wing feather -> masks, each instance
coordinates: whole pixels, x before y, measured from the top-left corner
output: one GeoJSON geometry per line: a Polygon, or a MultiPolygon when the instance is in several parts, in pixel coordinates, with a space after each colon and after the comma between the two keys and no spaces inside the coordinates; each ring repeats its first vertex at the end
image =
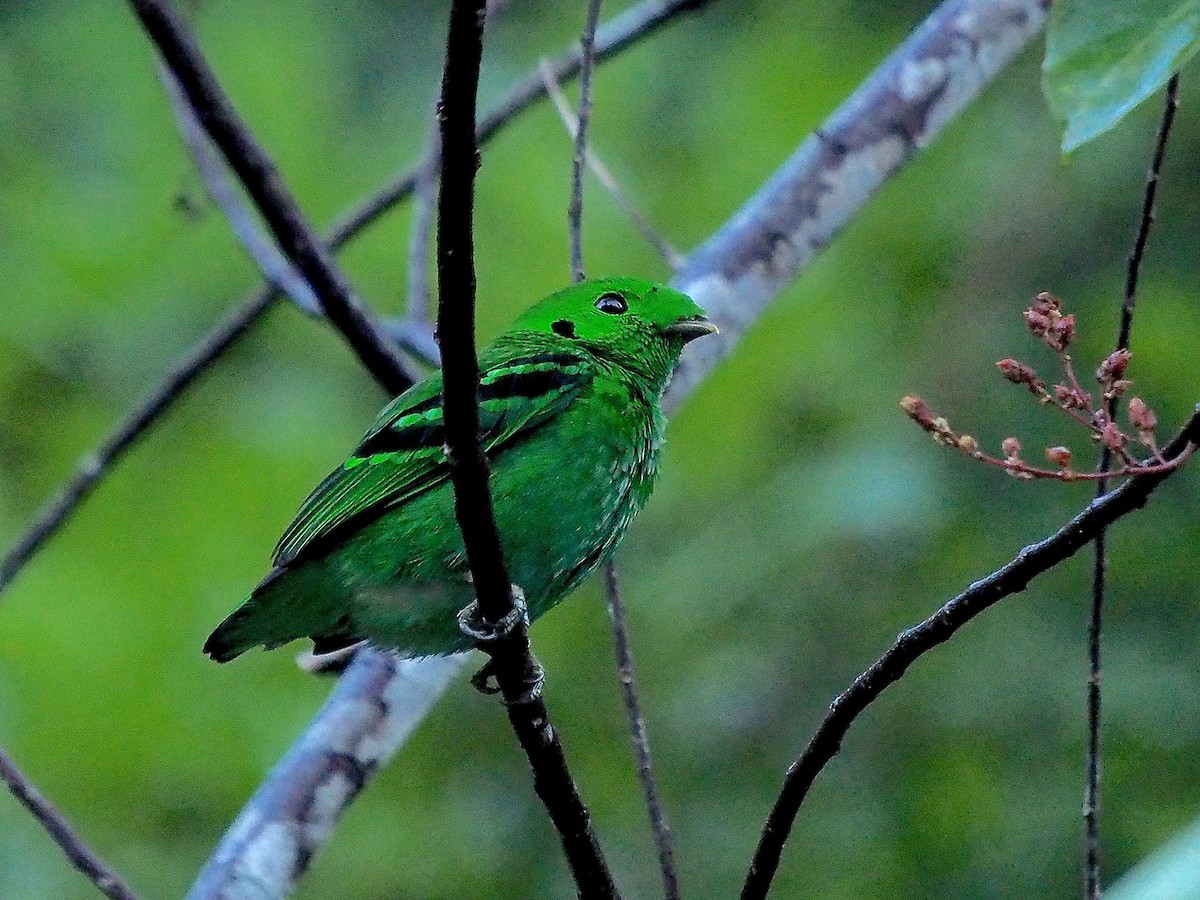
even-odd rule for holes
{"type": "MultiPolygon", "coordinates": [[[[274,564],[283,567],[341,538],[354,527],[442,483],[450,475],[444,447],[440,372],[392,401],[343,465],[329,474],[309,496],[276,547],[274,564]]],[[[590,383],[595,368],[585,355],[557,350],[503,355],[496,351],[483,359],[480,386],[480,434],[485,453],[491,456],[510,446],[566,408],[590,383]]]]}

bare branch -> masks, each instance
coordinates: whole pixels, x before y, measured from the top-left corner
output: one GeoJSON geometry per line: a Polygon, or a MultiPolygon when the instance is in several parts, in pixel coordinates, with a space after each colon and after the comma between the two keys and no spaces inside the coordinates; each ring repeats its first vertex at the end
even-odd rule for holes
{"type": "MultiPolygon", "coordinates": [[[[1092,592],[1088,623],[1089,675],[1087,689],[1087,744],[1085,752],[1085,781],[1083,805],[1084,829],[1084,900],[1100,900],[1101,892],[1099,807],[1101,705],[1101,642],[1107,566],[1105,529],[1101,529],[1095,538],[1092,592]]],[[[1146,181],[1140,217],[1132,249],[1128,258],[1126,282],[1115,351],[1129,349],[1140,269],[1154,215],[1155,196],[1167,145],[1178,103],[1177,96],[1179,77],[1176,73],[1167,84],[1165,104],[1146,181]]],[[[1112,459],[1111,451],[1106,444],[1102,449],[1098,468],[1101,473],[1108,473],[1112,459]]],[[[1118,398],[1114,395],[1109,399],[1107,411],[1109,421],[1115,421],[1118,398]]],[[[1097,485],[1097,500],[1108,490],[1108,480],[1102,476],[1097,485]]]]}
{"type": "Polygon", "coordinates": [[[416,377],[390,341],[383,336],[371,313],[364,307],[329,252],[310,227],[265,150],[256,141],[225,94],[191,34],[188,25],[167,0],[129,0],[133,8],[210,138],[227,160],[263,216],[283,252],[311,287],[326,315],[347,340],[364,365],[391,394],[399,394],[410,386],[416,377]]]}
{"type": "MultiPolygon", "coordinates": [[[[747,331],[778,292],[787,285],[907,160],[928,144],[1041,30],[1047,10],[1045,0],[955,0],[942,6],[834,113],[819,137],[810,137],[766,186],[693,255],[674,285],[688,292],[721,323],[722,334],[691,345],[668,396],[669,407],[677,407],[747,331]],[[703,344],[721,341],[719,353],[704,353],[703,344]]],[[[597,59],[604,59],[677,14],[698,7],[698,3],[645,0],[601,28],[597,36],[597,59]]],[[[535,74],[518,86],[496,112],[482,121],[477,132],[481,141],[494,134],[493,124],[521,111],[546,90],[540,75],[535,74]]],[[[340,222],[339,232],[350,233],[375,219],[413,185],[399,178],[340,222]]],[[[578,54],[570,54],[554,66],[557,79],[577,73],[578,54]]],[[[303,780],[310,768],[325,764],[319,756],[310,762],[293,760],[290,776],[303,780]]],[[[371,702],[371,694],[347,694],[341,702],[371,702]]]]}
{"type": "MultiPolygon", "coordinates": [[[[1023,591],[1035,577],[1068,559],[1119,518],[1143,506],[1155,488],[1176,469],[1135,479],[1092,503],[1052,536],[1024,548],[1010,563],[974,583],[918,625],[901,633],[890,649],[857,678],[832,704],[801,756],[789,767],[779,796],[767,820],[741,895],[742,900],[759,900],[766,897],[796,815],[817,775],[839,750],[843,738],[857,717],[888,687],[900,679],[910,665],[922,655],[950,639],[958,629],[1003,598],[1023,591]]],[[[1175,458],[1200,442],[1200,406],[1166,451],[1168,458],[1175,458]]]]}
{"type": "Polygon", "coordinates": [[[112,869],[90,848],[58,809],[44,797],[18,767],[4,749],[0,747],[0,776],[14,796],[34,817],[58,845],[71,863],[81,872],[104,894],[113,900],[137,900],[136,895],[112,869]]]}
{"type": "Polygon", "coordinates": [[[616,564],[610,560],[603,569],[605,592],[608,610],[612,622],[618,677],[629,723],[639,778],[645,798],[664,888],[664,896],[669,900],[678,900],[680,895],[672,839],[653,769],[651,752],[637,687],[624,603],[621,592],[616,564]]]}
{"type": "MultiPolygon", "coordinates": [[[[181,357],[138,405],[106,437],[98,448],[82,460],[74,476],[36,514],[32,523],[0,562],[0,594],[5,590],[20,571],[59,529],[111,468],[159,418],[181,394],[281,297],[271,285],[250,295],[181,357]]],[[[607,59],[643,40],[684,12],[699,8],[708,0],[645,0],[604,25],[597,37],[598,60],[607,59]]],[[[329,231],[326,244],[334,251],[342,247],[394,206],[412,194],[423,163],[397,176],[385,187],[341,216],[329,231]]],[[[545,87],[537,71],[523,79],[479,126],[478,139],[482,145],[545,93],[545,87]]],[[[426,361],[437,361],[437,349],[429,332],[404,320],[390,325],[387,330],[410,351],[426,361]]],[[[555,65],[556,78],[567,79],[578,74],[578,56],[572,50],[560,56],[555,65]]]]}
{"type": "MultiPolygon", "coordinates": [[[[672,845],[652,768],[649,745],[640,706],[623,601],[620,590],[616,563],[610,559],[603,567],[605,597],[611,620],[616,657],[618,680],[621,686],[634,746],[638,775],[642,785],[658,854],[666,897],[670,900],[678,899],[678,881],[674,866],[672,845]]],[[[540,67],[547,89],[574,140],[571,197],[568,209],[569,254],[572,279],[577,284],[586,278],[583,257],[583,172],[585,160],[596,167],[587,142],[588,126],[592,107],[591,86],[596,23],[599,17],[601,0],[589,0],[588,11],[580,43],[582,56],[579,117],[575,119],[549,65],[543,60],[540,67]]]]}
{"type": "Polygon", "coordinates": [[[691,254],[672,284],[692,296],[721,327],[721,333],[690,345],[668,391],[673,403],[733,348],[745,328],[785,286],[789,284],[893,175],[930,143],[1042,29],[1050,0],[946,0],[921,24],[716,234],[691,254]]]}
{"type": "Polygon", "coordinates": [[[461,530],[476,596],[475,606],[482,624],[502,637],[478,644],[491,657],[490,665],[504,699],[510,722],[533,770],[535,788],[557,830],[581,898],[616,898],[617,894],[585,806],[570,775],[563,750],[541,695],[542,669],[531,654],[527,621],[522,614],[502,632],[499,626],[519,611],[497,531],[488,481],[489,466],[479,441],[478,368],[474,333],[476,289],[472,222],[477,154],[475,120],[484,15],[484,0],[453,0],[439,113],[442,137],[442,165],[438,206],[438,330],[443,362],[443,402],[446,446],[454,492],[456,517],[461,530]]]}
{"type": "Polygon", "coordinates": [[[285,897],[331,833],[344,810],[416,728],[466,660],[466,655],[406,660],[375,650],[361,649],[303,735],[273,769],[232,824],[187,896],[191,900],[224,900],[285,897]]]}
{"type": "MultiPolygon", "coordinates": [[[[585,162],[621,209],[644,237],[659,253],[673,270],[679,270],[686,258],[665,239],[636,207],[621,187],[615,177],[589,145],[585,150],[585,162]]],[[[570,136],[574,139],[578,132],[578,121],[548,63],[544,59],[539,68],[543,76],[549,96],[556,108],[570,136]]]]}
{"type": "Polygon", "coordinates": [[[473,217],[475,174],[478,162],[474,125],[485,3],[481,0],[454,0],[451,9],[444,74],[438,113],[441,129],[441,181],[437,207],[438,255],[438,335],[442,350],[446,445],[455,495],[455,513],[461,530],[480,610],[489,621],[499,622],[511,614],[515,602],[495,520],[488,480],[490,467],[479,440],[478,382],[479,368],[475,344],[475,293],[473,217]]]}
{"type": "Polygon", "coordinates": [[[570,239],[570,262],[573,280],[579,282],[585,279],[583,264],[582,235],[583,172],[587,146],[587,138],[593,106],[591,80],[594,64],[595,37],[600,13],[601,0],[589,0],[586,20],[580,42],[580,89],[579,112],[574,137],[571,198],[568,213],[570,239]]]}

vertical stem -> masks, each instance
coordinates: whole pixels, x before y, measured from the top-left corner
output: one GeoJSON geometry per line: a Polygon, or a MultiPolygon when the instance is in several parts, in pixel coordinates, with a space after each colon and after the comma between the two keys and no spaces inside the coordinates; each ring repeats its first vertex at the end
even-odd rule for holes
{"type": "Polygon", "coordinates": [[[663,809],[656,779],[653,770],[649,741],[639,698],[628,633],[625,609],[615,563],[610,561],[603,569],[605,591],[609,614],[612,621],[618,676],[627,713],[636,760],[638,776],[644,793],[662,877],[665,897],[669,900],[678,900],[680,895],[671,832],[663,809]]]}
{"type": "Polygon", "coordinates": [[[578,126],[575,135],[572,176],[572,192],[568,215],[570,238],[570,262],[573,280],[577,282],[584,280],[582,241],[582,207],[583,175],[586,159],[587,133],[589,128],[592,106],[591,78],[594,67],[595,34],[599,18],[601,0],[589,0],[586,22],[581,38],[580,95],[578,126]]]}
{"type": "MultiPolygon", "coordinates": [[[[479,619],[494,626],[512,617],[516,604],[496,524],[489,484],[489,464],[480,444],[478,398],[479,370],[474,333],[476,285],[473,232],[474,181],[478,160],[475,119],[484,19],[484,0],[454,0],[451,9],[439,113],[442,147],[441,185],[438,200],[438,332],[442,352],[445,437],[454,491],[455,513],[469,562],[479,619]]],[[[526,620],[519,619],[495,640],[478,644],[491,658],[491,666],[506,705],[508,718],[532,768],[535,788],[559,835],[581,899],[610,900],[619,896],[595,834],[590,815],[570,775],[565,754],[540,693],[541,669],[531,653],[526,620]]]]}
{"type": "MultiPolygon", "coordinates": [[[[1106,529],[1096,533],[1091,604],[1088,622],[1087,743],[1085,754],[1085,780],[1083,805],[1084,827],[1084,900],[1099,900],[1102,894],[1099,785],[1101,772],[1100,737],[1102,714],[1102,664],[1101,655],[1103,610],[1106,588],[1106,529]]],[[[1136,303],[1138,281],[1154,213],[1156,194],[1167,143],[1178,104],[1177,96],[1179,77],[1176,73],[1167,84],[1165,105],[1146,182],[1141,212],[1133,246],[1129,255],[1116,350],[1128,349],[1136,303]]],[[[1101,453],[1099,468],[1102,473],[1109,471],[1112,454],[1106,446],[1101,453]]],[[[1115,397],[1108,401],[1107,412],[1110,420],[1116,417],[1117,401],[1115,397]]],[[[1100,478],[1097,488],[1097,498],[1103,497],[1107,491],[1107,479],[1100,478]]]]}

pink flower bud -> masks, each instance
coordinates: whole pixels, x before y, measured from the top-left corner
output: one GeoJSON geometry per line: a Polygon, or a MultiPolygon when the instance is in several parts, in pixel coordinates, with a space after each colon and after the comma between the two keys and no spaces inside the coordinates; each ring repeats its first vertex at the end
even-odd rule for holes
{"type": "Polygon", "coordinates": [[[1128,440],[1126,435],[1118,428],[1116,424],[1110,421],[1102,429],[1100,435],[1101,442],[1110,450],[1115,453],[1120,453],[1124,448],[1128,440]]]}
{"type": "Polygon", "coordinates": [[[1057,349],[1064,350],[1068,347],[1075,337],[1076,322],[1074,314],[1070,314],[1065,316],[1054,325],[1052,332],[1058,342],[1057,349]]]}
{"type": "Polygon", "coordinates": [[[1049,462],[1064,469],[1069,468],[1072,458],[1072,454],[1070,450],[1063,446],[1054,446],[1046,449],[1045,454],[1049,462]]]}
{"type": "Polygon", "coordinates": [[[1056,398],[1062,406],[1070,408],[1091,411],[1091,396],[1077,389],[1061,384],[1056,384],[1054,389],[1056,398]]]}
{"type": "Polygon", "coordinates": [[[1003,440],[1002,445],[1002,449],[1008,459],[1018,459],[1021,451],[1021,443],[1014,437],[1008,437],[1003,440]]]}
{"type": "Polygon", "coordinates": [[[1098,382],[1107,386],[1118,380],[1123,378],[1131,359],[1130,351],[1123,349],[1114,352],[1104,361],[1096,371],[1096,378],[1098,382]]]}
{"type": "Polygon", "coordinates": [[[930,431],[935,431],[935,415],[922,398],[914,395],[907,395],[900,401],[900,405],[906,414],[923,429],[930,431]]]}
{"type": "Polygon", "coordinates": [[[1145,432],[1153,431],[1157,424],[1156,416],[1152,409],[1139,397],[1134,397],[1129,400],[1128,409],[1130,422],[1140,431],[1145,432]]]}
{"type": "Polygon", "coordinates": [[[1033,309],[1029,309],[1024,314],[1027,325],[1030,331],[1037,337],[1042,338],[1051,326],[1051,321],[1049,317],[1042,313],[1033,309]]]}
{"type": "Polygon", "coordinates": [[[1049,316],[1061,312],[1061,301],[1049,292],[1041,292],[1035,297],[1030,310],[1049,316]]]}
{"type": "Polygon", "coordinates": [[[1026,386],[1032,393],[1039,394],[1044,388],[1044,384],[1037,376],[1035,371],[1028,366],[1012,358],[1005,358],[996,363],[997,367],[1004,378],[1012,383],[1026,386]]]}
{"type": "Polygon", "coordinates": [[[1032,305],[1025,313],[1025,320],[1031,333],[1053,349],[1060,352],[1066,349],[1074,338],[1076,323],[1073,315],[1063,315],[1061,303],[1057,298],[1047,292],[1043,292],[1036,296],[1032,305]]]}

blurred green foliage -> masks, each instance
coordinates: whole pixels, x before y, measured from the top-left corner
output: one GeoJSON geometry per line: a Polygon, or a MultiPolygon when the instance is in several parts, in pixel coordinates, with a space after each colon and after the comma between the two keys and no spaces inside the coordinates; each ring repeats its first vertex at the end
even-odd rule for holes
{"type": "MultiPolygon", "coordinates": [[[[1050,369],[1022,328],[1019,311],[1036,290],[1053,289],[1080,315],[1083,370],[1111,345],[1124,266],[1158,110],[1146,103],[1120,128],[1060,165],[1056,128],[1039,95],[1039,49],[1032,50],[871,205],[783,298],[673,422],[661,489],[622,549],[634,644],[653,745],[688,896],[732,896],[784,771],[832,698],[903,629],[1086,504],[1089,486],[1019,483],[932,446],[897,410],[898,397],[915,391],[991,448],[1014,433],[1031,449],[1070,438],[1083,458],[1087,442],[996,375],[992,361],[1009,354],[1050,369]]],[[[358,437],[384,398],[330,331],[282,307],[220,363],[117,470],[0,602],[0,740],[100,851],[149,898],[180,895],[261,775],[295,738],[328,689],[279,650],[218,668],[198,653],[205,635],[262,574],[275,539],[305,494],[358,437]]],[[[0,3],[0,544],[8,545],[64,475],[165,367],[257,279],[183,155],[144,40],[123,4],[0,3]]],[[[1007,600],[917,666],[858,723],[802,810],[776,885],[780,898],[1064,897],[1078,885],[1088,563],[1081,556],[1007,600]]],[[[717,2],[603,68],[597,78],[593,144],[663,233],[685,249],[708,236],[927,12],[927,3],[717,2]]],[[[223,81],[314,220],[322,224],[417,156],[424,141],[444,30],[442,4],[206,1],[194,11],[199,35],[223,81]]],[[[560,852],[499,706],[459,683],[350,813],[300,889],[299,897],[564,897],[573,893],[560,852]]],[[[1126,870],[1196,815],[1200,777],[1199,476],[1187,470],[1114,530],[1105,643],[1105,872],[1126,870]]],[[[536,627],[535,645],[550,674],[548,701],[618,877],[629,896],[654,896],[658,880],[630,755],[599,586],[591,584],[536,627]]],[[[485,149],[477,202],[481,333],[491,335],[530,301],[565,283],[569,139],[545,103],[485,149]]],[[[1166,425],[1180,422],[1200,399],[1197,211],[1200,207],[1200,129],[1186,80],[1133,336],[1133,378],[1166,425]]],[[[518,0],[488,36],[483,108],[538,60],[577,38],[584,5],[518,0]]],[[[95,896],[24,812],[0,795],[0,896],[12,900],[95,896]]],[[[408,214],[390,216],[342,256],[357,285],[381,312],[402,309],[408,214]]],[[[584,230],[589,271],[667,276],[664,266],[592,182],[584,230]]]]}

